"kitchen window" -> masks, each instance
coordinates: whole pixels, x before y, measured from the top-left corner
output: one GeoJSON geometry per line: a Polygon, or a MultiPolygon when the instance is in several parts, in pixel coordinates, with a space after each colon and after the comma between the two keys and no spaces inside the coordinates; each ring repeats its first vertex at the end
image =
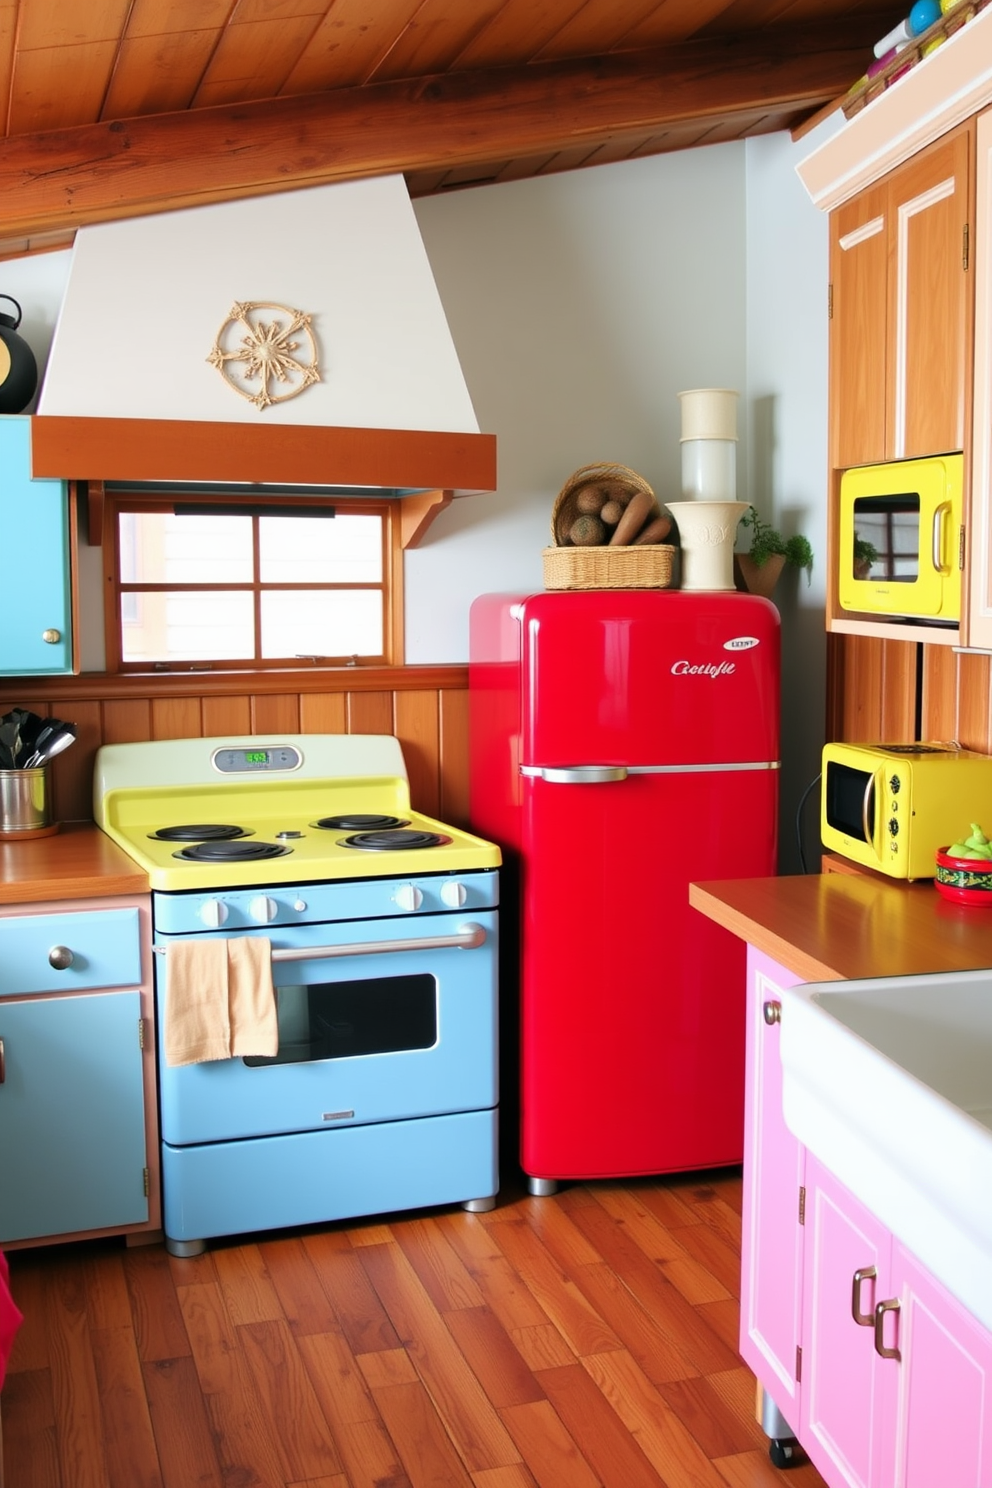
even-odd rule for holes
{"type": "Polygon", "coordinates": [[[387,665],[402,655],[393,601],[400,591],[400,561],[391,501],[290,494],[246,501],[242,495],[220,499],[208,491],[158,496],[124,491],[107,496],[105,564],[112,605],[108,613],[108,669],[121,671],[296,668],[309,665],[387,665]]]}

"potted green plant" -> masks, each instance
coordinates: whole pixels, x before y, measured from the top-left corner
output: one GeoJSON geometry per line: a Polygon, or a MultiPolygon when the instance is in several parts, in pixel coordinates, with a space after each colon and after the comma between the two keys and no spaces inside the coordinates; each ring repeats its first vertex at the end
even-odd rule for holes
{"type": "Polygon", "coordinates": [[[855,533],[853,549],[854,575],[859,579],[867,579],[872,565],[878,561],[878,551],[872,543],[855,533]]]}
{"type": "Polygon", "coordinates": [[[762,519],[752,504],[741,519],[740,526],[750,528],[751,541],[747,552],[735,555],[738,568],[747,591],[770,597],[783,568],[787,563],[805,572],[810,583],[813,560],[813,551],[807,537],[797,534],[785,539],[779,531],[762,519]]]}

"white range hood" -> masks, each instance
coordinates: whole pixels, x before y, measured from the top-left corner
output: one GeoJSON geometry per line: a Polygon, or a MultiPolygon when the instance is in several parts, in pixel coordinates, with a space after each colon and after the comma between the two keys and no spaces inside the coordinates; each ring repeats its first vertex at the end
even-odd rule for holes
{"type": "Polygon", "coordinates": [[[94,418],[165,419],[430,431],[478,435],[479,428],[402,176],[390,176],[175,211],[80,229],[76,237],[67,288],[38,404],[38,414],[94,418]],[[274,302],[309,314],[318,350],[320,380],[291,399],[259,409],[233,389],[207,358],[235,302],[274,302]]]}

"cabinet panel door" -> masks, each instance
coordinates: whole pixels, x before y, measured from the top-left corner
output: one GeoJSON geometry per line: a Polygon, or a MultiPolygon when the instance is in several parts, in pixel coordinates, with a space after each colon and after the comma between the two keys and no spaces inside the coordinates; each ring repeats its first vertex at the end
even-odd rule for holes
{"type": "Polygon", "coordinates": [[[891,1238],[888,1231],[808,1152],[806,1162],[806,1242],[803,1325],[803,1366],[800,1439],[816,1466],[832,1485],[866,1488],[878,1481],[875,1464],[882,1458],[886,1417],[883,1393],[886,1381],[878,1374],[885,1362],[875,1354],[872,1327],[855,1322],[852,1308],[855,1272],[875,1271],[857,1287],[860,1312],[870,1318],[878,1301],[888,1297],[891,1238]]]}
{"type": "Polygon", "coordinates": [[[890,1437],[892,1462],[887,1462],[879,1481],[895,1484],[895,1488],[931,1488],[940,1483],[959,1488],[992,1488],[992,1335],[896,1241],[893,1248],[892,1293],[900,1302],[897,1338],[901,1361],[884,1361],[881,1367],[891,1372],[897,1395],[894,1432],[890,1437]]]}
{"type": "Polygon", "coordinates": [[[0,419],[0,523],[4,536],[4,559],[15,585],[0,624],[0,675],[46,675],[72,671],[70,574],[67,493],[62,481],[30,479],[30,418],[11,415],[0,419]]]}
{"type": "Polygon", "coordinates": [[[0,1088],[0,1242],[72,1233],[142,1223],[148,1219],[148,1200],[144,1192],[145,1148],[142,1054],[139,1041],[140,997],[137,990],[111,993],[5,1001],[0,1006],[0,1033],[4,1054],[4,1078],[0,1088]]]}
{"type": "Polygon", "coordinates": [[[894,459],[964,449],[967,401],[970,391],[972,277],[965,263],[965,232],[970,220],[970,176],[971,132],[967,127],[923,151],[889,178],[890,269],[889,276],[889,363],[892,369],[889,453],[894,459]]]}
{"type": "Polygon", "coordinates": [[[867,190],[832,213],[830,224],[830,268],[832,295],[829,341],[829,383],[831,463],[835,468],[845,468],[886,459],[887,315],[887,271],[888,249],[887,193],[882,185],[867,190]]]}
{"type": "Polygon", "coordinates": [[[764,1010],[767,1003],[772,1019],[780,1000],[782,987],[795,985],[797,978],[749,946],[748,970],[744,1172],[742,1223],[741,1354],[794,1430],[798,1430],[797,1348],[800,1337],[802,1230],[799,1221],[800,1188],[803,1181],[804,1149],[785,1125],[782,1113],[782,1077],[779,1024],[766,1021],[764,1010]]]}

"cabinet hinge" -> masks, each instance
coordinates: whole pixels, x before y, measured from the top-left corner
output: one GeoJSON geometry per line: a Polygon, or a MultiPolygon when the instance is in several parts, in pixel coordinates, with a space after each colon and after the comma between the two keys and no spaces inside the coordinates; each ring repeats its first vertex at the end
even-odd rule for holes
{"type": "Polygon", "coordinates": [[[138,1037],[139,1049],[144,1049],[145,1045],[145,1020],[142,1018],[138,1018],[138,1037]]]}
{"type": "Polygon", "coordinates": [[[959,528],[958,559],[958,569],[963,572],[965,566],[966,544],[966,530],[963,523],[959,528]]]}
{"type": "Polygon", "coordinates": [[[148,1167],[143,1167],[143,1193],[146,1198],[150,1195],[150,1175],[148,1167]]]}
{"type": "Polygon", "coordinates": [[[833,318],[833,287],[832,282],[828,284],[828,320],[833,318]]]}
{"type": "Polygon", "coordinates": [[[798,1218],[800,1226],[805,1224],[806,1190],[804,1185],[799,1187],[799,1201],[798,1218]]]}
{"type": "Polygon", "coordinates": [[[801,1383],[802,1377],[802,1347],[797,1345],[796,1350],[796,1358],[795,1377],[797,1383],[801,1383]]]}
{"type": "Polygon", "coordinates": [[[963,227],[962,260],[963,269],[967,271],[969,267],[969,255],[970,239],[969,224],[965,223],[963,227]]]}

